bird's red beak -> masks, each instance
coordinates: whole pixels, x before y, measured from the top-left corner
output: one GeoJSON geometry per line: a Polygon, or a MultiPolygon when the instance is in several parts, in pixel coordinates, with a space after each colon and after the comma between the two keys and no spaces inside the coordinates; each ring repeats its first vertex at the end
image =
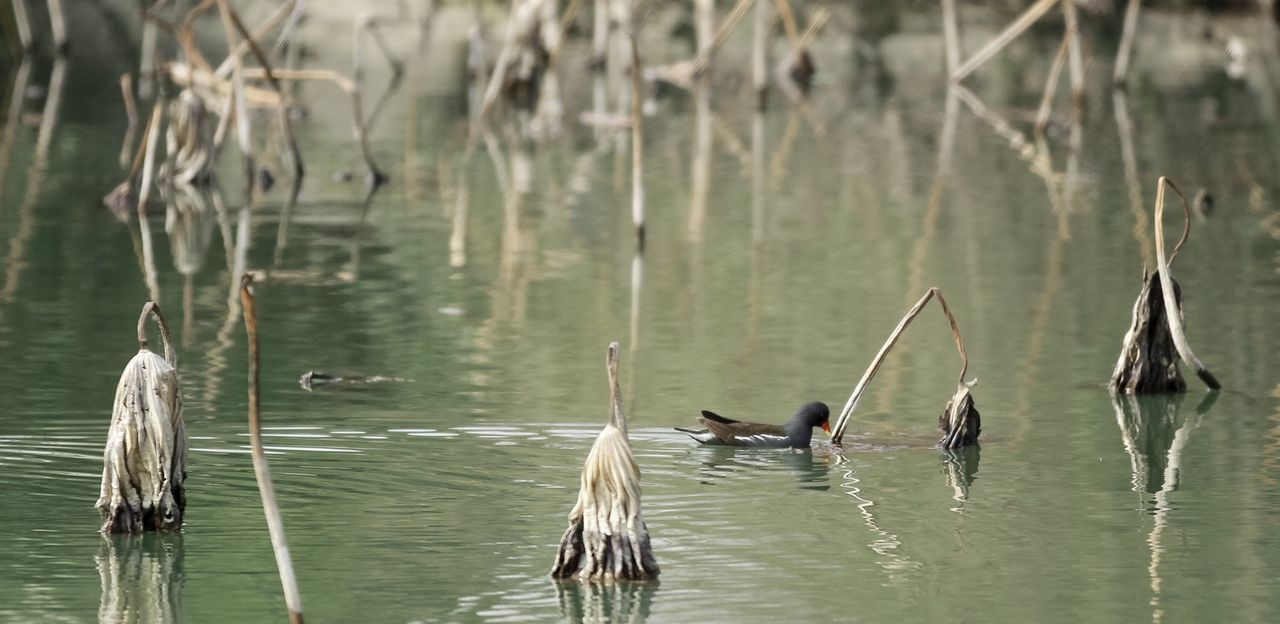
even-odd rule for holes
{"type": "Polygon", "coordinates": [[[823,422],[822,425],[822,429],[825,431],[829,434],[831,433],[831,429],[830,426],[829,421],[827,422],[823,422]]]}

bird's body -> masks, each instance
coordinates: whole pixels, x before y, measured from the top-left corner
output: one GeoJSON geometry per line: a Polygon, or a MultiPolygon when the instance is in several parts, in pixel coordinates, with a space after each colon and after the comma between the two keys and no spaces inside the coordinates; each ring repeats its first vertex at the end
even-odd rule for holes
{"type": "Polygon", "coordinates": [[[829,432],[829,409],[824,403],[815,401],[804,404],[785,425],[762,424],[735,420],[704,410],[698,420],[707,428],[700,430],[675,428],[703,444],[750,447],[795,448],[806,448],[810,445],[813,427],[821,427],[829,432]]]}

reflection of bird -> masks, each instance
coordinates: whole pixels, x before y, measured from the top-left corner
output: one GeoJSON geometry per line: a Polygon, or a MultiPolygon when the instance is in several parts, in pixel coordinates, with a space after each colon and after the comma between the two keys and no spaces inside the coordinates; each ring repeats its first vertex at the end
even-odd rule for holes
{"type": "Polygon", "coordinates": [[[804,404],[785,425],[762,424],[739,421],[723,417],[704,409],[698,421],[708,428],[701,430],[675,428],[703,444],[756,447],[778,447],[807,448],[810,444],[813,427],[821,427],[829,433],[829,407],[822,402],[815,401],[804,404]]]}

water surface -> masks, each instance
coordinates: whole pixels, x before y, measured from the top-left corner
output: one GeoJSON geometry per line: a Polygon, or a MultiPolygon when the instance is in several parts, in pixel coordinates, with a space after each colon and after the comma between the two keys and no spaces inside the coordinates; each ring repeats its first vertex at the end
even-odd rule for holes
{"type": "MultiPolygon", "coordinates": [[[[565,124],[558,138],[522,141],[509,115],[495,121],[495,147],[465,160],[460,64],[430,63],[413,68],[374,130],[374,150],[392,180],[367,201],[361,184],[331,177],[361,167],[338,100],[318,86],[298,92],[313,114],[298,124],[309,171],[282,245],[283,184],[258,198],[248,222],[247,268],[259,272],[265,434],[307,616],[317,621],[878,621],[948,619],[983,621],[1274,621],[1280,608],[1280,552],[1274,520],[1280,512],[1280,249],[1273,177],[1280,142],[1269,96],[1249,82],[1227,82],[1212,71],[1176,89],[1140,75],[1126,100],[1097,89],[1074,136],[1064,95],[1045,170],[979,109],[1005,116],[1025,136],[1055,38],[1015,47],[1028,66],[1002,65],[950,100],[943,80],[893,56],[883,82],[844,67],[847,51],[835,44],[819,55],[820,81],[807,114],[776,93],[767,114],[754,116],[747,88],[716,87],[708,114],[686,93],[663,96],[647,127],[648,249],[637,260],[631,235],[627,149],[572,122],[590,103],[590,84],[564,81],[565,124]],[[644,486],[644,513],[663,572],[658,585],[561,586],[546,577],[588,448],[608,414],[603,356],[609,340],[623,341],[623,387],[644,486]],[[1211,402],[1194,377],[1185,396],[1114,402],[1104,389],[1140,285],[1156,176],[1211,191],[1216,203],[1177,262],[1192,345],[1228,389],[1211,402]],[[840,405],[902,312],[930,286],[942,287],[964,330],[984,432],[980,448],[949,455],[934,448],[937,416],[952,391],[959,365],[941,316],[927,310],[890,358],[860,407],[843,451],[818,442],[811,452],[703,449],[672,429],[708,408],[733,417],[780,421],[808,399],[840,405]],[[296,381],[310,369],[408,380],[307,392],[296,381]],[[449,247],[461,203],[468,208],[464,249],[449,247]]],[[[149,293],[133,247],[138,225],[119,224],[99,200],[122,176],[117,161],[124,124],[110,72],[77,48],[46,149],[39,144],[43,97],[25,101],[0,178],[0,495],[0,619],[11,621],[112,621],[127,607],[138,621],[270,621],[285,614],[247,450],[245,349],[226,241],[244,204],[234,149],[223,156],[221,191],[229,219],[206,224],[208,249],[170,238],[153,215],[160,299],[176,327],[191,444],[188,518],[181,534],[104,538],[94,532],[101,453],[117,376],[135,349],[134,319],[149,293]]],[[[905,31],[880,43],[890,52],[925,34],[905,31]]],[[[37,59],[29,81],[46,85],[54,67],[37,59]]],[[[429,48],[442,56],[459,50],[438,37],[429,48]]]]}

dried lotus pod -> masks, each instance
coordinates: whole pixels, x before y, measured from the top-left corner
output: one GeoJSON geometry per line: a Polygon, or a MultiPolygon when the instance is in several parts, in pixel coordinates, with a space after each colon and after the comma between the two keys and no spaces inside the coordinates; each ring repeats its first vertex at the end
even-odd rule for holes
{"type": "Polygon", "coordinates": [[[158,305],[149,301],[144,307],[138,323],[139,351],[125,367],[117,387],[112,418],[104,453],[104,467],[99,498],[95,506],[105,515],[101,531],[105,533],[139,533],[144,531],[177,529],[181,527],[186,500],[184,486],[187,462],[187,436],[182,415],[182,397],[176,359],[168,326],[158,305]],[[153,314],[161,328],[165,353],[163,357],[149,350],[145,332],[146,319],[153,314]]]}
{"type": "Polygon", "coordinates": [[[1179,360],[1192,368],[1210,390],[1221,390],[1221,384],[1193,352],[1185,336],[1181,287],[1171,274],[1171,265],[1188,238],[1190,230],[1191,210],[1186,198],[1173,182],[1162,176],[1158,179],[1156,202],[1153,216],[1156,254],[1156,273],[1144,275],[1144,286],[1134,306],[1130,328],[1125,334],[1121,353],[1109,383],[1110,390],[1130,394],[1176,393],[1186,391],[1186,386],[1178,366],[1179,360]],[[1166,185],[1181,197],[1184,215],[1184,226],[1181,238],[1166,259],[1163,228],[1164,194],[1166,185]]]}
{"type": "Polygon", "coordinates": [[[598,436],[585,462],[578,499],[569,516],[570,525],[562,538],[551,574],[554,578],[593,581],[633,580],[653,580],[661,572],[652,552],[648,530],[641,516],[640,472],[629,444],[625,419],[621,407],[621,394],[617,379],[618,345],[615,341],[609,345],[607,364],[612,396],[611,418],[598,436]]]}

